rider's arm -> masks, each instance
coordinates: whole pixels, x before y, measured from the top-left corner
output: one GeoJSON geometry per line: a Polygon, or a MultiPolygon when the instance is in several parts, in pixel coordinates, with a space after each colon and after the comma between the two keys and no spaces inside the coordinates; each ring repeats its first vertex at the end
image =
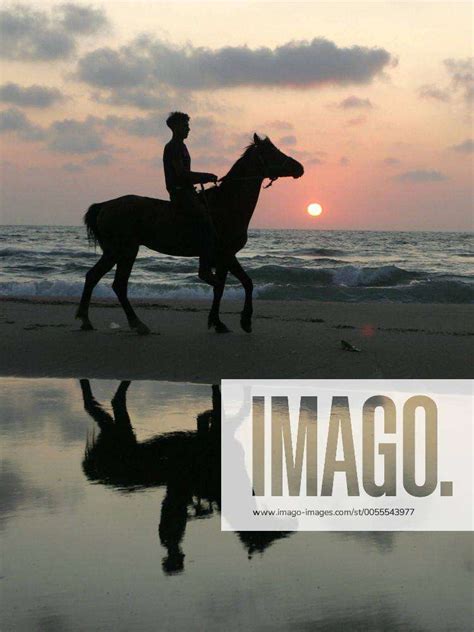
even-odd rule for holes
{"type": "Polygon", "coordinates": [[[216,182],[218,177],[214,174],[205,172],[194,172],[190,171],[189,174],[192,184],[204,184],[210,182],[216,182]]]}
{"type": "Polygon", "coordinates": [[[193,184],[204,184],[208,182],[216,182],[218,177],[213,174],[205,172],[197,172],[188,170],[185,164],[181,153],[175,152],[172,158],[172,163],[176,174],[179,179],[182,180],[183,185],[188,183],[193,184]]]}

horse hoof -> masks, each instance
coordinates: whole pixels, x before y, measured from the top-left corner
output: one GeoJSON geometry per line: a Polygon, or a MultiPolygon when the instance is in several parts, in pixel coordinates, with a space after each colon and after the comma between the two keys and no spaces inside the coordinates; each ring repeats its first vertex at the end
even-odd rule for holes
{"type": "Polygon", "coordinates": [[[225,333],[231,333],[231,331],[224,323],[220,322],[215,325],[215,329],[216,333],[222,334],[225,333]]]}
{"type": "Polygon", "coordinates": [[[147,335],[151,333],[151,331],[144,323],[140,322],[139,323],[131,327],[139,335],[147,335]]]}
{"type": "Polygon", "coordinates": [[[252,326],[251,321],[245,320],[241,320],[241,328],[247,333],[251,333],[252,331],[252,326]]]}
{"type": "Polygon", "coordinates": [[[83,331],[90,331],[94,330],[94,328],[91,322],[83,322],[80,328],[83,331]]]}

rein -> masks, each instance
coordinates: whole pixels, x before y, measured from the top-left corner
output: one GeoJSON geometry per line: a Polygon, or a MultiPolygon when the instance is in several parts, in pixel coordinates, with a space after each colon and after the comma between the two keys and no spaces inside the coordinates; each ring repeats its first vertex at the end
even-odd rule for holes
{"type": "Polygon", "coordinates": [[[243,181],[247,180],[264,179],[268,178],[271,182],[269,184],[262,187],[263,188],[268,188],[272,183],[278,179],[278,176],[273,178],[266,176],[256,175],[254,176],[224,176],[221,178],[219,178],[217,182],[220,183],[226,180],[243,181]]]}
{"type": "MultiPolygon", "coordinates": [[[[218,182],[222,182],[227,179],[232,180],[241,181],[245,180],[264,179],[268,178],[271,181],[266,185],[261,187],[266,189],[272,186],[273,182],[275,182],[280,176],[273,177],[269,175],[265,175],[245,176],[224,176],[218,179],[218,182]]],[[[285,164],[289,158],[288,156],[285,157],[281,164],[275,166],[271,165],[267,165],[264,158],[262,154],[258,150],[258,157],[264,169],[264,172],[269,172],[273,168],[282,168],[285,164]]]]}

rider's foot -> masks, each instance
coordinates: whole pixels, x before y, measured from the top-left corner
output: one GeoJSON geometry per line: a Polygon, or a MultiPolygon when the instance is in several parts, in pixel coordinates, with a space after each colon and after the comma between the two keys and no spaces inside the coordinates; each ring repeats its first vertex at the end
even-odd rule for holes
{"type": "Polygon", "coordinates": [[[214,287],[218,284],[218,280],[217,278],[210,268],[200,268],[198,273],[198,277],[203,281],[214,287]]]}

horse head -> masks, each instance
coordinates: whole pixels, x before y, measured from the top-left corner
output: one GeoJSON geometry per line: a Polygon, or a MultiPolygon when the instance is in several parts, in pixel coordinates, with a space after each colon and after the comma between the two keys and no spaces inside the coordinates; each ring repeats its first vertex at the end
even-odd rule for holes
{"type": "Polygon", "coordinates": [[[271,141],[268,137],[262,139],[255,133],[253,137],[253,151],[260,165],[260,174],[265,178],[272,180],[282,177],[287,177],[300,178],[304,173],[304,168],[301,163],[280,151],[271,141]]]}

